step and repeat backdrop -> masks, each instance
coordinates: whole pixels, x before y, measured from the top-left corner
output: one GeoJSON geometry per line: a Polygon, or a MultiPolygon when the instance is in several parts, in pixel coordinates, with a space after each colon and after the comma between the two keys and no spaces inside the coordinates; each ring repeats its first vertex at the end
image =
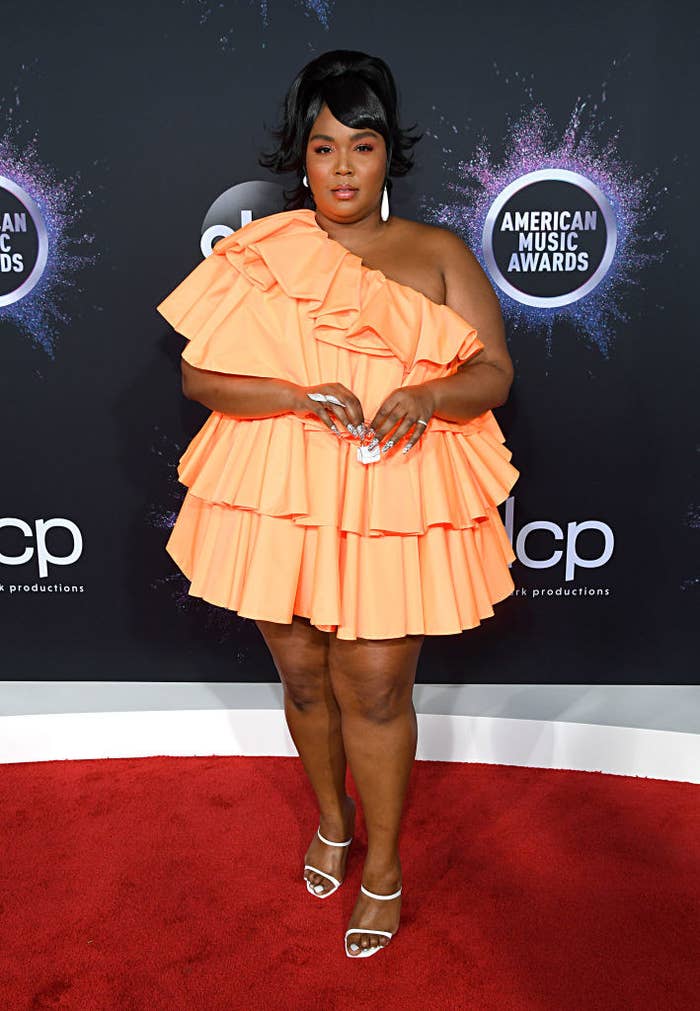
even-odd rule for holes
{"type": "Polygon", "coordinates": [[[287,87],[305,62],[332,48],[358,49],[386,59],[398,82],[402,125],[422,130],[414,173],[393,182],[392,213],[450,228],[465,240],[485,268],[502,305],[516,376],[509,402],[495,412],[521,477],[500,510],[517,557],[511,569],[516,589],[478,629],[426,640],[419,671],[420,681],[502,683],[695,683],[693,623],[698,587],[697,376],[696,135],[691,74],[693,31],[672,4],[590,4],[553,18],[551,3],[507,0],[492,12],[443,0],[427,8],[413,0],[364,10],[341,0],[247,4],[240,0],[58,5],[25,1],[4,4],[0,118],[0,313],[2,448],[0,511],[0,616],[5,679],[268,681],[277,675],[254,622],[196,599],[163,547],[185,490],[177,481],[177,461],[209,412],[181,395],[179,357],[185,341],[165,324],[154,308],[222,237],[256,217],[282,210],[291,179],[272,176],[258,165],[259,154],[270,147],[287,87]]]}

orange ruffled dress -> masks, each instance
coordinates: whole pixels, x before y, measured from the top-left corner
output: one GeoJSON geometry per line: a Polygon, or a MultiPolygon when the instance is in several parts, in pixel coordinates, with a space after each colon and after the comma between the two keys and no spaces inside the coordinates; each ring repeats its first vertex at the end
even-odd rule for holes
{"type": "MultiPolygon", "coordinates": [[[[310,412],[308,418],[289,413],[261,419],[238,419],[213,410],[178,462],[178,478],[188,489],[165,549],[190,582],[189,594],[249,618],[291,623],[294,613],[342,639],[382,639],[414,634],[447,635],[478,626],[514,588],[508,565],[516,558],[497,509],[519,476],[491,410],[463,425],[433,416],[421,439],[407,454],[401,453],[402,440],[377,462],[365,464],[357,459],[358,440],[345,431],[340,439],[310,412]]],[[[215,244],[214,250],[156,308],[188,342],[181,357],[198,368],[224,373],[276,378],[307,387],[340,381],[358,396],[368,422],[392,390],[448,375],[483,347],[474,328],[455,311],[369,267],[319,226],[313,210],[301,209],[259,217],[215,244]]]]}

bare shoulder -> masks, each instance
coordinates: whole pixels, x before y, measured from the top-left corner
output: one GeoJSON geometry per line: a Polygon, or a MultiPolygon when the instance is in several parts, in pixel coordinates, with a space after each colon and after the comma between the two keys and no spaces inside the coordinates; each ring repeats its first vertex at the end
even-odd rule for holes
{"type": "Polygon", "coordinates": [[[419,243],[422,250],[433,254],[438,249],[442,241],[442,237],[446,235],[457,238],[444,227],[410,219],[397,217],[392,214],[392,221],[394,225],[394,238],[399,242],[407,241],[419,243]]]}
{"type": "Polygon", "coordinates": [[[466,273],[480,279],[485,276],[477,258],[462,238],[445,226],[420,222],[402,218],[396,218],[395,240],[399,243],[410,242],[415,249],[420,249],[423,257],[428,257],[433,263],[438,265],[447,281],[448,275],[464,277],[466,273]]]}
{"type": "Polygon", "coordinates": [[[494,309],[498,301],[490,281],[476,256],[463,239],[446,227],[430,226],[432,231],[432,255],[440,266],[445,283],[447,304],[452,305],[459,311],[464,308],[465,302],[476,301],[490,303],[494,309]]]}
{"type": "Polygon", "coordinates": [[[433,233],[434,250],[439,259],[445,275],[468,272],[475,276],[484,274],[477,258],[464,240],[448,228],[443,226],[431,226],[433,233]]]}
{"type": "Polygon", "coordinates": [[[474,326],[485,348],[479,354],[480,361],[490,361],[509,372],[512,368],[505,340],[505,329],[499,300],[489,278],[474,253],[460,236],[445,227],[429,225],[430,231],[430,247],[435,261],[440,267],[445,285],[445,304],[474,326]]]}

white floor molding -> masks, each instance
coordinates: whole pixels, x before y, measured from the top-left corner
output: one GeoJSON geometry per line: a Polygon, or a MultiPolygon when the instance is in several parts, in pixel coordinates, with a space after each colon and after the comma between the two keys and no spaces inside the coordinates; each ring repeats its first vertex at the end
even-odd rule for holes
{"type": "MultiPolygon", "coordinates": [[[[675,731],[573,722],[486,716],[423,714],[418,714],[419,734],[418,759],[469,762],[556,769],[566,769],[700,783],[700,734],[675,731]]],[[[296,753],[280,709],[196,709],[192,710],[56,713],[0,716],[0,764],[75,759],[213,755],[292,756],[296,753]]]]}

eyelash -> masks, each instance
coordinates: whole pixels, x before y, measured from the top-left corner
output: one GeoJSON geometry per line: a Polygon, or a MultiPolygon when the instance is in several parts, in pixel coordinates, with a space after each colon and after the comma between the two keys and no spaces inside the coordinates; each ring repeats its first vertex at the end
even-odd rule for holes
{"type": "MultiPolygon", "coordinates": [[[[315,153],[320,153],[324,151],[329,149],[327,145],[323,145],[314,149],[315,153]]],[[[373,149],[372,145],[366,144],[360,144],[357,148],[364,147],[371,151],[373,149]]]]}

